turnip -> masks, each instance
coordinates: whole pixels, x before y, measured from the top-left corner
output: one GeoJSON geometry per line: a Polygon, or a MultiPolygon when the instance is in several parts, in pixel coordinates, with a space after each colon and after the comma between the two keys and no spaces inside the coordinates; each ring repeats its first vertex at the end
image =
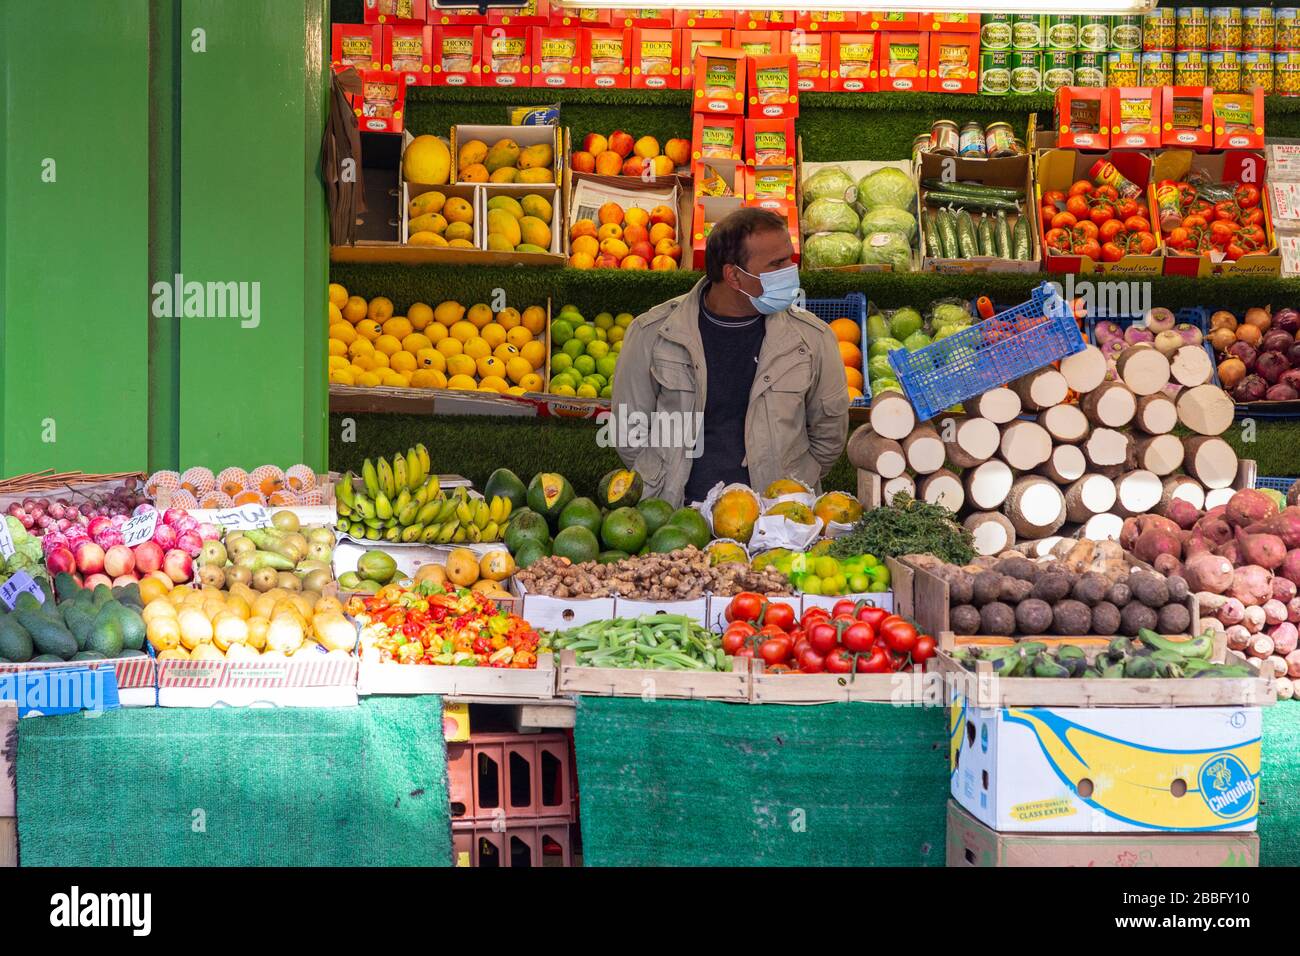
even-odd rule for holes
{"type": "Polygon", "coordinates": [[[1171,358],[1177,350],[1186,344],[1183,338],[1178,332],[1171,329],[1159,332],[1155,337],[1154,342],[1155,348],[1167,358],[1171,358]]]}
{"type": "Polygon", "coordinates": [[[1265,634],[1256,633],[1252,637],[1250,643],[1247,649],[1250,655],[1261,659],[1265,659],[1272,655],[1273,649],[1273,640],[1265,634]]]}
{"type": "Polygon", "coordinates": [[[1289,333],[1294,336],[1300,329],[1300,311],[1290,307],[1285,307],[1273,313],[1272,322],[1273,328],[1289,333]]]}
{"type": "Polygon", "coordinates": [[[1263,400],[1268,388],[1268,382],[1257,374],[1249,374],[1242,380],[1232,392],[1232,396],[1237,402],[1249,403],[1263,400]]]}
{"type": "Polygon", "coordinates": [[[1146,328],[1155,333],[1161,332],[1173,329],[1177,318],[1171,310],[1161,307],[1151,308],[1146,314],[1145,321],[1146,328]]]}
{"type": "Polygon", "coordinates": [[[1203,334],[1198,327],[1189,323],[1179,323],[1174,330],[1179,333],[1182,338],[1184,345],[1191,345],[1198,346],[1203,344],[1204,338],[1203,334]]]}
{"type": "Polygon", "coordinates": [[[1225,507],[1224,516],[1227,522],[1234,528],[1248,528],[1252,525],[1261,522],[1278,514],[1278,508],[1271,497],[1256,489],[1243,489],[1234,493],[1225,507]]]}
{"type": "Polygon", "coordinates": [[[1223,605],[1218,608],[1217,619],[1227,627],[1244,623],[1246,609],[1244,604],[1237,598],[1227,598],[1223,605]]]}
{"type": "Polygon", "coordinates": [[[1225,635],[1228,647],[1236,651],[1244,651],[1249,647],[1251,636],[1244,626],[1240,625],[1234,625],[1226,628],[1225,635]]]}
{"type": "Polygon", "coordinates": [[[1095,337],[1099,346],[1104,346],[1113,340],[1118,339],[1122,340],[1123,336],[1123,330],[1116,322],[1110,321],[1104,321],[1097,323],[1095,329],[1095,337]]]}
{"type": "Polygon", "coordinates": [[[1300,639],[1300,632],[1293,623],[1284,622],[1277,625],[1269,631],[1269,636],[1274,640],[1275,652],[1284,656],[1295,650],[1300,639]]]}
{"type": "Polygon", "coordinates": [[[1199,553],[1187,558],[1182,572],[1192,590],[1198,592],[1208,592],[1221,595],[1231,584],[1233,579],[1233,567],[1226,559],[1207,553],[1199,553]]]}
{"type": "Polygon", "coordinates": [[[1254,564],[1247,564],[1235,568],[1232,583],[1227,592],[1230,597],[1236,598],[1246,606],[1261,605],[1271,596],[1272,590],[1271,583],[1273,575],[1268,569],[1254,564]]]}
{"type": "Polygon", "coordinates": [[[1125,330],[1123,336],[1123,340],[1129,345],[1150,344],[1154,343],[1155,335],[1152,331],[1134,325],[1125,330]]]}

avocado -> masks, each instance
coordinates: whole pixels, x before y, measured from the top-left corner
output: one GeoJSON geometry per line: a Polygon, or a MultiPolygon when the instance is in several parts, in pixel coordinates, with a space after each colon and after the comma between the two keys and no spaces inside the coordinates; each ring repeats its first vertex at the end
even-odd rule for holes
{"type": "Polygon", "coordinates": [[[646,521],[647,532],[650,536],[661,527],[668,522],[674,510],[670,504],[662,499],[656,498],[650,498],[638,502],[636,507],[646,521]]]}
{"type": "Polygon", "coordinates": [[[60,603],[71,599],[75,594],[83,589],[69,573],[65,572],[61,572],[54,578],[54,588],[60,603]]]}
{"type": "Polygon", "coordinates": [[[25,591],[20,593],[13,606],[14,612],[23,611],[43,612],[43,605],[32,593],[25,591]]]}
{"type": "Polygon", "coordinates": [[[63,620],[67,628],[74,636],[77,642],[79,650],[85,650],[91,634],[97,614],[96,610],[80,601],[73,600],[65,603],[62,607],[63,620]]]}
{"type": "Polygon", "coordinates": [[[597,487],[596,500],[603,506],[610,508],[633,507],[639,502],[643,489],[643,479],[634,469],[615,469],[603,476],[597,487]]]}
{"type": "Polygon", "coordinates": [[[600,509],[591,498],[581,497],[572,500],[564,509],[558,517],[558,528],[561,532],[570,527],[584,527],[594,535],[598,535],[601,528],[602,518],[600,509]]]}
{"type": "Polygon", "coordinates": [[[122,632],[124,648],[130,650],[142,650],[146,639],[146,627],[139,611],[127,604],[122,604],[118,617],[122,632]]]}
{"type": "Polygon", "coordinates": [[[147,653],[141,650],[131,649],[128,648],[123,650],[118,656],[120,658],[131,658],[148,657],[147,653]]]}
{"type": "Polygon", "coordinates": [[[678,526],[670,524],[666,524],[654,533],[649,539],[646,546],[649,553],[666,553],[682,549],[692,543],[685,530],[678,526]]]}
{"type": "Polygon", "coordinates": [[[543,540],[525,539],[514,553],[514,557],[517,568],[526,568],[537,560],[550,555],[551,543],[549,537],[543,540]]]}
{"type": "Polygon", "coordinates": [[[115,602],[109,602],[100,611],[95,620],[87,645],[87,650],[101,654],[107,657],[115,657],[123,650],[124,640],[119,617],[121,605],[115,602]]]}
{"type": "Polygon", "coordinates": [[[28,663],[58,663],[63,662],[64,659],[55,655],[49,654],[42,654],[32,658],[28,663]]]}
{"type": "Polygon", "coordinates": [[[605,517],[601,527],[600,536],[605,547],[631,553],[635,552],[645,543],[648,537],[647,523],[643,515],[635,507],[623,507],[615,510],[605,517]]]}
{"type": "Polygon", "coordinates": [[[46,577],[37,577],[36,581],[44,595],[44,600],[41,605],[46,609],[47,613],[52,615],[56,613],[55,609],[56,603],[55,589],[51,581],[46,577]]]}
{"type": "Polygon", "coordinates": [[[0,615],[0,656],[12,662],[25,662],[32,657],[34,651],[32,638],[12,614],[0,615]]]}
{"type": "Polygon", "coordinates": [[[500,496],[511,501],[512,505],[512,511],[517,511],[525,507],[527,502],[527,490],[519,477],[513,472],[505,468],[498,468],[489,477],[483,489],[484,498],[490,502],[494,496],[500,496]]]}
{"type": "Polygon", "coordinates": [[[59,659],[66,660],[79,651],[76,639],[70,631],[60,623],[56,623],[39,610],[15,610],[14,616],[31,637],[35,649],[43,655],[53,655],[59,659]]]}
{"type": "Polygon", "coordinates": [[[527,500],[529,508],[546,519],[551,528],[558,528],[558,519],[563,510],[575,497],[573,488],[565,476],[555,473],[538,473],[532,479],[527,490],[527,500]]]}
{"type": "Polygon", "coordinates": [[[74,661],[102,660],[106,659],[104,655],[98,652],[89,650],[80,651],[70,659],[74,661]]]}
{"type": "Polygon", "coordinates": [[[627,552],[616,550],[607,550],[601,552],[597,558],[597,562],[603,564],[611,564],[629,557],[627,552]]]}
{"type": "Polygon", "coordinates": [[[115,598],[122,604],[135,607],[139,610],[143,610],[143,603],[140,594],[138,583],[133,582],[126,585],[113,588],[112,592],[115,598]]]}
{"type": "Polygon", "coordinates": [[[93,603],[96,608],[101,608],[104,604],[113,599],[112,589],[108,585],[100,584],[95,588],[93,596],[93,603]]]}
{"type": "Polygon", "coordinates": [[[700,512],[688,507],[683,507],[674,512],[668,521],[668,525],[677,527],[685,533],[688,542],[701,550],[706,547],[712,537],[708,524],[700,512]]]}
{"type": "Polygon", "coordinates": [[[559,532],[552,545],[553,554],[567,558],[575,564],[595,561],[601,549],[595,535],[588,528],[578,525],[574,525],[559,532]]]}
{"type": "Polygon", "coordinates": [[[550,539],[549,527],[543,517],[530,509],[526,508],[511,514],[506,527],[503,540],[511,554],[516,554],[527,540],[549,545],[550,539]]]}

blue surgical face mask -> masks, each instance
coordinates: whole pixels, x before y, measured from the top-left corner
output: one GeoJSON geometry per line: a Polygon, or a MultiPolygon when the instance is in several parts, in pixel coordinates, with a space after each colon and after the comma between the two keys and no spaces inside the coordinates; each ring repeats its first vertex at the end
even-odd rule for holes
{"type": "Polygon", "coordinates": [[[760,314],[768,315],[787,310],[796,300],[799,290],[799,273],[796,264],[780,269],[755,275],[737,267],[743,273],[759,280],[762,286],[762,292],[758,297],[745,293],[760,314]]]}

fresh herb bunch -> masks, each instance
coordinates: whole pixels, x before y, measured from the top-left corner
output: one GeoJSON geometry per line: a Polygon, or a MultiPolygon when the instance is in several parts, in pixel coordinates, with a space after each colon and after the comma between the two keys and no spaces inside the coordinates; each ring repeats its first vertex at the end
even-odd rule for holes
{"type": "Polygon", "coordinates": [[[867,553],[880,558],[918,553],[931,554],[948,563],[962,565],[972,560],[974,555],[972,534],[955,521],[955,514],[944,506],[917,501],[902,492],[895,495],[891,505],[865,512],[851,531],[834,539],[829,552],[833,557],[841,558],[867,553]]]}

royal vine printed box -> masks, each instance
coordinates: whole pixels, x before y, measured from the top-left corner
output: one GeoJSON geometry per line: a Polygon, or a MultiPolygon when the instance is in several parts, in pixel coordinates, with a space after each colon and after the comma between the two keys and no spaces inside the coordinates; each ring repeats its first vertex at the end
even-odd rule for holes
{"type": "Polygon", "coordinates": [[[1012,707],[986,711],[970,707],[966,697],[953,693],[950,708],[950,788],[952,797],[979,821],[999,832],[1063,833],[1255,831],[1258,812],[1262,717],[1258,707],[1084,708],[1012,707]]]}

